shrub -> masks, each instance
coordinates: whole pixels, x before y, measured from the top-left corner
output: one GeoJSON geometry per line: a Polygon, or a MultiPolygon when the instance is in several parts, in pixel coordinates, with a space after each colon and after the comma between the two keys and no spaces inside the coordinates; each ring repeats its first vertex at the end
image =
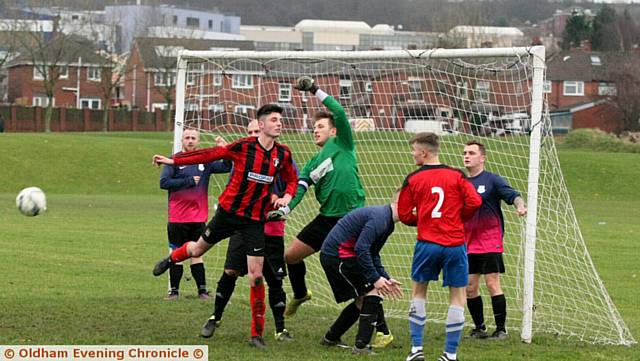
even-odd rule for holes
{"type": "Polygon", "coordinates": [[[598,129],[577,129],[571,131],[565,138],[563,143],[567,148],[582,149],[588,149],[596,151],[613,152],[640,153],[640,144],[636,144],[625,141],[612,134],[607,133],[598,129]]]}

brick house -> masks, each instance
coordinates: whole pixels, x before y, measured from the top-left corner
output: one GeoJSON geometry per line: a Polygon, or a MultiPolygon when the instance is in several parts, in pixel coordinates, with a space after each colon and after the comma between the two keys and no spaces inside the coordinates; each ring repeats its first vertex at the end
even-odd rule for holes
{"type": "Polygon", "coordinates": [[[52,105],[56,107],[100,109],[110,104],[111,93],[106,89],[111,86],[113,65],[109,58],[99,53],[93,44],[81,38],[61,36],[42,45],[19,51],[19,55],[7,64],[8,74],[8,102],[26,106],[47,106],[49,102],[48,92],[52,94],[52,105]]]}
{"type": "MultiPolygon", "coordinates": [[[[143,109],[149,111],[156,109],[167,109],[169,104],[175,104],[176,59],[178,52],[185,49],[190,50],[254,50],[254,44],[250,41],[189,39],[164,38],[136,38],[126,62],[126,71],[124,79],[124,104],[130,107],[143,109]]],[[[245,77],[238,84],[247,87],[249,79],[245,77]]],[[[221,80],[216,77],[215,82],[221,80]]]]}
{"type": "Polygon", "coordinates": [[[547,71],[544,89],[551,112],[552,118],[560,121],[562,130],[585,127],[596,128],[607,131],[619,131],[622,127],[621,113],[615,109],[615,101],[619,91],[617,82],[621,80],[620,70],[626,67],[634,67],[640,74],[640,60],[637,53],[604,52],[590,51],[582,49],[573,50],[560,52],[547,59],[547,71]]]}

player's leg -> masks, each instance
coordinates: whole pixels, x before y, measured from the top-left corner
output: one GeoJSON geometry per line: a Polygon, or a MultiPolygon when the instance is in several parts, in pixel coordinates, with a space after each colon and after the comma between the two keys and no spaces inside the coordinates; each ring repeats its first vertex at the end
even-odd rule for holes
{"type": "Polygon", "coordinates": [[[479,288],[479,282],[484,259],[482,255],[478,254],[468,254],[469,272],[469,284],[467,288],[467,305],[475,326],[469,335],[469,337],[483,339],[488,337],[488,335],[484,321],[483,303],[479,288]]]}
{"type": "Polygon", "coordinates": [[[269,303],[275,323],[275,337],[277,341],[291,341],[293,339],[289,332],[285,327],[285,320],[284,313],[286,305],[286,294],[283,288],[283,279],[286,274],[285,270],[284,253],[284,236],[269,236],[265,235],[265,262],[263,266],[263,274],[268,287],[268,293],[269,303]]]}
{"type": "Polygon", "coordinates": [[[348,348],[350,347],[341,340],[342,335],[359,319],[361,305],[357,304],[358,295],[352,286],[346,280],[340,271],[341,260],[337,258],[320,253],[320,261],[327,278],[332,289],[333,294],[337,303],[345,302],[353,299],[354,301],[349,303],[343,310],[325,334],[321,342],[324,346],[333,346],[343,348],[348,348]]]}
{"type": "Polygon", "coordinates": [[[505,324],[506,324],[507,309],[506,308],[506,299],[501,288],[500,277],[500,273],[504,273],[505,269],[501,253],[492,253],[487,255],[487,262],[490,266],[488,269],[489,273],[484,275],[487,288],[491,296],[493,312],[496,325],[496,329],[491,338],[495,340],[503,340],[508,338],[505,324]]]}
{"type": "MultiPolygon", "coordinates": [[[[171,301],[173,300],[177,300],[179,296],[179,289],[184,270],[182,263],[171,263],[169,270],[169,290],[165,300],[171,301]]],[[[170,252],[182,246],[186,239],[183,230],[183,223],[167,223],[167,233],[170,252]]]]}
{"type": "MultiPolygon", "coordinates": [[[[204,265],[204,261],[202,257],[191,257],[191,263],[190,270],[197,287],[198,293],[199,298],[205,300],[209,300],[209,293],[206,286],[206,273],[204,265]]],[[[190,239],[193,240],[198,239],[200,234],[202,234],[206,225],[203,221],[202,223],[195,223],[189,224],[190,239]]]]}
{"type": "Polygon", "coordinates": [[[266,308],[265,301],[265,289],[263,273],[264,254],[265,250],[264,229],[264,224],[261,222],[248,222],[239,230],[246,245],[247,249],[247,257],[248,277],[250,288],[250,303],[252,315],[250,345],[259,348],[265,347],[264,339],[262,337],[264,330],[264,317],[266,308]]]}
{"type": "Polygon", "coordinates": [[[289,277],[294,295],[292,301],[290,301],[285,312],[285,317],[290,317],[294,315],[301,304],[311,299],[311,292],[307,289],[305,281],[306,267],[303,260],[312,254],[319,251],[327,235],[341,217],[328,217],[319,215],[301,230],[297,237],[287,249],[285,252],[285,260],[287,264],[289,272],[289,277]]]}
{"type": "Polygon", "coordinates": [[[227,213],[218,207],[216,214],[206,227],[203,233],[200,237],[197,242],[187,242],[177,249],[171,252],[169,256],[161,260],[154,266],[153,273],[156,277],[166,272],[166,270],[170,268],[171,264],[181,262],[192,257],[200,257],[214,245],[233,234],[235,229],[235,225],[234,218],[238,218],[235,215],[227,213]]]}
{"type": "Polygon", "coordinates": [[[224,311],[234,291],[238,277],[247,273],[246,256],[246,248],[239,233],[234,233],[229,240],[223,272],[217,284],[214,308],[214,312],[204,325],[201,331],[201,336],[206,338],[211,337],[220,325],[224,311]]]}
{"type": "Polygon", "coordinates": [[[411,276],[412,280],[412,298],[409,313],[409,328],[412,346],[409,354],[406,359],[408,361],[415,361],[424,360],[423,345],[424,328],[427,320],[426,309],[426,297],[429,282],[438,280],[439,275],[443,262],[442,247],[434,243],[417,241],[415,246],[413,255],[411,276]]]}
{"type": "Polygon", "coordinates": [[[358,329],[356,337],[355,346],[353,352],[358,354],[365,353],[371,353],[371,349],[370,345],[373,334],[375,330],[378,318],[383,306],[382,305],[383,297],[375,289],[371,289],[362,299],[362,306],[360,310],[358,329]]]}
{"type": "Polygon", "coordinates": [[[394,339],[393,335],[390,331],[387,325],[383,307],[380,307],[376,324],[376,334],[374,339],[371,345],[374,348],[384,348],[389,346],[393,343],[394,339]]]}
{"type": "Polygon", "coordinates": [[[444,352],[439,360],[443,361],[456,360],[458,348],[460,341],[464,325],[464,308],[466,300],[466,291],[469,280],[469,276],[468,260],[465,246],[461,245],[456,247],[443,247],[443,286],[448,286],[450,289],[450,305],[448,310],[445,328],[446,334],[444,352]]]}

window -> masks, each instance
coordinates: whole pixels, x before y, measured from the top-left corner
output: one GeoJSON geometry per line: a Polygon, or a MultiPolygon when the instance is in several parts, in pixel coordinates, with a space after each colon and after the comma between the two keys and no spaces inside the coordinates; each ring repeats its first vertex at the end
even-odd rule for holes
{"type": "Polygon", "coordinates": [[[564,81],[563,84],[563,95],[568,96],[583,96],[584,94],[584,82],[582,81],[564,81]]]}
{"type": "Polygon", "coordinates": [[[370,82],[366,82],[365,85],[365,90],[367,93],[371,93],[373,92],[372,83],[370,82]]]}
{"type": "Polygon", "coordinates": [[[223,112],[224,110],[224,105],[222,104],[211,104],[208,106],[208,110],[211,112],[223,112]]]}
{"type": "Polygon", "coordinates": [[[340,89],[340,99],[350,99],[351,97],[351,93],[352,81],[349,79],[340,79],[339,83],[340,89]]]}
{"type": "Polygon", "coordinates": [[[168,108],[168,104],[166,103],[153,103],[152,106],[152,111],[157,110],[155,109],[163,110],[167,110],[168,108]]]}
{"type": "Polygon", "coordinates": [[[617,95],[617,91],[616,84],[614,83],[600,82],[598,88],[598,95],[603,96],[615,96],[617,95]]]}
{"type": "Polygon", "coordinates": [[[414,79],[412,80],[408,80],[407,82],[409,89],[410,100],[421,100],[423,99],[422,94],[422,80],[418,79],[414,79]]]}
{"type": "Polygon", "coordinates": [[[546,93],[551,93],[552,91],[552,82],[548,80],[545,80],[543,86],[543,92],[546,93]]]}
{"type": "Polygon", "coordinates": [[[247,115],[249,110],[251,110],[255,109],[255,107],[250,105],[236,105],[233,112],[247,115]]]}
{"type": "Polygon", "coordinates": [[[253,79],[251,75],[247,74],[236,74],[232,76],[232,88],[246,89],[250,89],[253,88],[253,79]]]}
{"type": "Polygon", "coordinates": [[[101,99],[97,98],[81,98],[80,100],[80,104],[82,109],[86,108],[93,109],[100,109],[101,107],[101,99]]]}
{"type": "Polygon", "coordinates": [[[173,24],[176,25],[178,24],[178,17],[177,15],[173,15],[173,24]]]}
{"type": "Polygon", "coordinates": [[[593,66],[598,66],[602,65],[600,57],[597,55],[591,55],[590,58],[591,62],[593,66]]]}
{"type": "Polygon", "coordinates": [[[48,68],[49,67],[45,68],[45,72],[43,75],[41,67],[42,68],[43,67],[34,66],[33,71],[33,79],[36,80],[44,80],[46,76],[47,79],[49,74],[48,68]]]}
{"type": "Polygon", "coordinates": [[[199,104],[195,103],[188,103],[186,106],[187,111],[199,111],[200,109],[199,104]]]}
{"type": "Polygon", "coordinates": [[[88,67],[87,70],[87,79],[90,81],[100,81],[101,79],[101,69],[98,67],[88,67]]]}
{"type": "Polygon", "coordinates": [[[198,18],[188,17],[186,19],[186,23],[187,27],[190,27],[199,28],[199,20],[198,18]]]}
{"type": "Polygon", "coordinates": [[[476,83],[475,94],[475,100],[478,101],[489,101],[490,97],[490,83],[487,81],[479,81],[476,83]]]}
{"type": "MultiPolygon", "coordinates": [[[[47,96],[41,95],[39,96],[34,96],[32,100],[32,106],[47,107],[49,104],[49,100],[47,96]]],[[[52,98],[52,106],[55,106],[55,98],[52,98]]]]}
{"type": "Polygon", "coordinates": [[[69,77],[68,66],[64,65],[65,66],[59,66],[57,67],[59,79],[68,79],[69,77]]]}
{"type": "Polygon", "coordinates": [[[199,82],[201,78],[204,71],[204,67],[201,63],[200,65],[194,65],[192,68],[188,69],[186,80],[187,85],[193,86],[197,83],[195,82],[199,82]]]}
{"type": "Polygon", "coordinates": [[[211,20],[208,20],[208,28],[211,29],[213,28],[213,20],[209,19],[211,20]]]}
{"type": "Polygon", "coordinates": [[[163,71],[159,71],[154,74],[154,84],[157,86],[167,86],[167,87],[171,86],[176,83],[175,82],[175,75],[173,72],[163,71]]]}
{"type": "Polygon", "coordinates": [[[468,87],[466,82],[464,81],[458,81],[457,84],[456,94],[458,98],[465,99],[469,98],[468,97],[468,87]]]}
{"type": "Polygon", "coordinates": [[[292,98],[292,85],[287,83],[280,83],[279,86],[279,101],[284,102],[290,102],[292,98]]]}
{"type": "Polygon", "coordinates": [[[213,85],[217,87],[222,86],[222,74],[213,74],[213,85]]]}

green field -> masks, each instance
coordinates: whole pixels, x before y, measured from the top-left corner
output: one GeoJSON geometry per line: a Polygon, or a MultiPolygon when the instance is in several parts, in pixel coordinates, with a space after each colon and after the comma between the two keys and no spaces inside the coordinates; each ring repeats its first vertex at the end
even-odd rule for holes
{"type": "MultiPolygon", "coordinates": [[[[181,301],[170,303],[162,300],[167,280],[151,276],[152,265],[165,254],[166,194],[157,187],[159,170],[149,165],[152,153],[169,153],[171,136],[167,133],[123,133],[118,134],[0,134],[0,152],[4,170],[0,180],[0,313],[0,344],[208,344],[210,360],[276,359],[280,360],[353,359],[352,355],[340,350],[326,350],[317,341],[337,315],[336,309],[308,307],[286,325],[297,340],[287,344],[276,344],[272,337],[272,321],[268,310],[266,337],[268,349],[263,352],[252,349],[246,344],[250,322],[247,293],[239,292],[228,306],[223,326],[211,340],[198,339],[200,326],[212,311],[213,303],[195,299],[193,282],[183,283],[181,301]],[[21,216],[15,208],[15,194],[26,186],[40,186],[47,193],[49,210],[45,215],[32,218],[21,216]]],[[[560,159],[580,225],[596,267],[613,301],[636,339],[640,336],[640,271],[637,242],[640,237],[640,198],[637,181],[639,154],[603,153],[559,149],[560,159]]],[[[589,345],[544,334],[536,334],[531,345],[522,344],[516,335],[504,344],[462,340],[460,353],[461,360],[639,360],[639,347],[589,345]]],[[[391,319],[389,323],[397,339],[396,348],[381,351],[376,358],[402,360],[409,350],[408,327],[405,319],[391,319]]],[[[427,359],[435,359],[442,350],[444,327],[439,324],[427,323],[425,350],[427,359]]],[[[209,266],[207,275],[209,287],[214,287],[221,270],[209,266]]],[[[246,280],[240,280],[237,290],[246,289],[246,280]]],[[[344,339],[353,342],[353,329],[344,339]]]]}

